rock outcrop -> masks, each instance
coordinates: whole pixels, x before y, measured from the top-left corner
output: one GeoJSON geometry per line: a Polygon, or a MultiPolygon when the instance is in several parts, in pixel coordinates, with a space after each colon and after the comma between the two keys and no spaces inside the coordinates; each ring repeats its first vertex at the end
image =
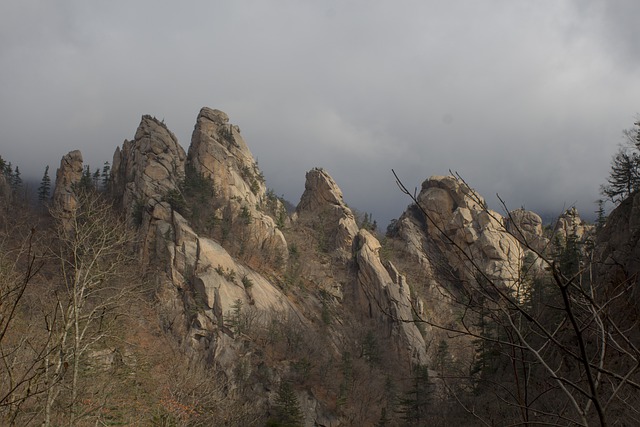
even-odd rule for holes
{"type": "MultiPolygon", "coordinates": [[[[265,213],[271,204],[279,205],[278,199],[268,199],[262,173],[243,139],[237,126],[230,124],[228,116],[224,112],[204,107],[200,110],[193,133],[187,163],[188,172],[193,173],[210,181],[214,187],[214,193],[208,207],[215,222],[219,224],[213,235],[235,256],[239,257],[253,267],[271,266],[280,269],[285,265],[288,256],[287,243],[273,218],[265,213]]],[[[273,210],[285,216],[284,208],[281,204],[273,210]]]]}
{"type": "Polygon", "coordinates": [[[63,156],[60,165],[56,173],[56,179],[55,188],[53,194],[53,207],[60,211],[61,215],[65,215],[65,213],[71,213],[76,207],[77,201],[74,187],[80,183],[83,173],[83,158],[80,150],[74,150],[63,156]]]}
{"type": "Polygon", "coordinates": [[[566,242],[570,235],[578,239],[578,241],[584,241],[593,235],[594,227],[581,219],[576,208],[572,207],[564,212],[558,219],[554,231],[554,236],[558,238],[562,242],[566,242]]]}
{"type": "Polygon", "coordinates": [[[321,245],[325,251],[337,251],[342,254],[350,254],[353,241],[358,231],[354,215],[344,202],[342,192],[335,182],[327,172],[320,168],[315,168],[306,173],[305,190],[296,209],[297,220],[309,221],[313,227],[318,229],[321,234],[321,245]]]}
{"type": "Polygon", "coordinates": [[[164,254],[158,252],[157,232],[159,228],[167,228],[161,223],[167,221],[174,212],[170,204],[161,202],[171,199],[171,195],[179,193],[179,183],[184,177],[185,153],[174,134],[160,121],[148,115],[143,115],[133,140],[125,140],[121,148],[116,148],[111,169],[110,190],[112,195],[119,203],[132,223],[140,227],[141,244],[140,249],[142,262],[146,267],[154,260],[162,260],[164,254]]]}
{"type": "Polygon", "coordinates": [[[125,140],[121,148],[117,148],[114,154],[112,163],[110,184],[112,193],[117,199],[122,201],[123,206],[128,215],[139,217],[142,209],[152,210],[153,206],[164,198],[172,191],[177,191],[179,182],[184,178],[184,167],[186,156],[184,150],[179,144],[174,134],[168,129],[164,123],[148,115],[144,115],[132,141],[125,140]]]}
{"type": "Polygon", "coordinates": [[[429,247],[417,248],[418,242],[431,242],[439,246],[441,252],[446,258],[448,263],[460,276],[463,280],[472,280],[480,270],[487,278],[511,288],[516,282],[521,259],[524,251],[517,239],[507,232],[504,218],[498,213],[487,208],[484,199],[460,180],[453,176],[434,176],[425,181],[417,198],[426,215],[420,209],[409,209],[398,221],[399,228],[411,224],[407,217],[417,215],[421,217],[412,222],[425,224],[422,230],[414,230],[425,236],[413,236],[410,241],[415,242],[408,248],[416,258],[434,258],[424,254],[430,251],[429,247]]]}
{"type": "MultiPolygon", "coordinates": [[[[206,357],[225,369],[231,369],[237,349],[233,341],[234,331],[229,327],[230,317],[238,307],[250,308],[257,313],[287,313],[294,310],[283,294],[257,271],[234,256],[217,241],[197,234],[180,211],[189,212],[192,206],[185,206],[184,194],[187,156],[174,135],[163,123],[149,116],[143,116],[133,140],[127,141],[115,152],[111,175],[111,192],[139,229],[142,263],[148,269],[154,269],[158,296],[167,319],[171,319],[172,330],[180,337],[189,337],[187,349],[209,355],[206,357]]],[[[255,247],[263,250],[286,251],[286,242],[271,218],[257,210],[265,187],[260,181],[256,192],[240,173],[245,165],[256,165],[242,140],[230,136],[223,137],[227,119],[224,113],[204,108],[198,119],[188,165],[215,183],[216,197],[214,202],[225,206],[225,212],[234,212],[229,223],[243,223],[236,228],[230,225],[229,242],[244,236],[248,249],[255,247]],[[246,221],[242,212],[245,205],[253,221],[246,221]],[[268,239],[275,235],[274,243],[268,239]]]]}
{"type": "Polygon", "coordinates": [[[596,269],[595,276],[598,283],[606,284],[609,289],[619,288],[621,284],[633,291],[624,298],[634,299],[637,309],[640,309],[640,294],[637,287],[640,282],[640,193],[637,192],[621,202],[609,215],[603,228],[598,231],[595,241],[596,250],[594,255],[596,269]]]}
{"type": "Polygon", "coordinates": [[[541,254],[546,250],[549,243],[548,239],[544,237],[542,225],[542,220],[540,216],[533,212],[522,209],[518,209],[510,211],[506,223],[506,230],[510,233],[525,247],[529,247],[541,254]]]}
{"type": "Polygon", "coordinates": [[[411,293],[405,277],[399,273],[395,266],[389,260],[384,264],[380,261],[379,252],[381,246],[378,240],[366,230],[360,230],[356,236],[354,248],[356,264],[358,268],[357,281],[356,306],[362,314],[376,320],[381,327],[385,328],[388,335],[398,347],[397,352],[401,354],[405,352],[410,354],[414,364],[419,364],[423,365],[427,363],[425,341],[413,320],[414,311],[420,314],[421,303],[412,301],[411,293]]]}

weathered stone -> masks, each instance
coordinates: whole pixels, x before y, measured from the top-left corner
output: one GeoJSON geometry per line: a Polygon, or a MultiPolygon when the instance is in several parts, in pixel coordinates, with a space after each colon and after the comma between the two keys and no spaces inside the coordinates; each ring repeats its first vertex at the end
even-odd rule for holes
{"type": "Polygon", "coordinates": [[[315,168],[306,173],[305,190],[296,209],[297,219],[311,219],[319,228],[323,234],[322,239],[326,241],[327,250],[337,250],[347,254],[351,252],[351,247],[358,230],[354,215],[344,202],[342,192],[333,179],[327,172],[319,168],[315,168]]]}
{"type": "Polygon", "coordinates": [[[227,249],[255,268],[270,266],[278,270],[286,264],[288,253],[286,240],[273,219],[266,213],[268,205],[279,204],[274,210],[286,216],[284,208],[278,200],[268,200],[263,176],[249,149],[243,139],[237,126],[229,124],[229,118],[225,113],[205,107],[199,112],[188,153],[188,165],[195,173],[211,180],[215,189],[210,208],[212,212],[218,212],[217,217],[222,224],[215,237],[219,239],[227,249]]]}
{"type": "Polygon", "coordinates": [[[164,123],[146,114],[141,120],[133,141],[124,141],[122,148],[118,148],[114,154],[111,171],[111,178],[110,182],[112,194],[118,199],[122,200],[123,206],[130,217],[150,201],[159,201],[171,191],[177,190],[179,182],[184,178],[184,165],[186,157],[184,150],[179,144],[174,134],[168,129],[164,123]]]}
{"type": "Polygon", "coordinates": [[[401,229],[400,234],[409,242],[423,242],[420,248],[417,243],[410,244],[410,252],[419,259],[429,259],[434,257],[428,254],[429,249],[425,247],[426,237],[440,246],[440,253],[446,257],[450,266],[461,275],[464,280],[472,279],[479,269],[496,282],[511,287],[518,278],[517,267],[524,252],[519,243],[505,228],[505,221],[500,214],[487,208],[485,200],[460,180],[452,176],[434,176],[424,182],[420,193],[417,197],[418,202],[427,215],[418,210],[408,210],[398,223],[401,229]],[[410,224],[419,222],[418,219],[426,225],[421,229],[401,230],[410,224]],[[420,217],[414,221],[407,220],[416,214],[420,217]],[[425,235],[417,237],[416,233],[425,235]]]}
{"type": "Polygon", "coordinates": [[[56,173],[56,182],[53,194],[53,205],[55,209],[59,209],[62,214],[71,212],[76,209],[77,201],[74,187],[80,183],[83,172],[83,159],[80,150],[74,150],[63,156],[60,165],[56,173]]]}
{"type": "Polygon", "coordinates": [[[355,251],[355,257],[358,268],[358,278],[359,294],[354,309],[367,316],[375,318],[382,326],[386,327],[401,351],[405,351],[410,354],[415,363],[426,364],[425,342],[420,332],[413,321],[413,313],[411,297],[405,277],[400,274],[393,264],[389,262],[384,266],[379,258],[380,242],[366,230],[359,230],[356,238],[355,251]]]}
{"type": "Polygon", "coordinates": [[[593,226],[588,224],[581,219],[576,208],[574,207],[564,212],[558,219],[554,231],[554,236],[558,237],[561,242],[565,242],[570,235],[575,236],[579,241],[583,241],[588,238],[593,234],[594,228],[593,226]]]}
{"type": "Polygon", "coordinates": [[[640,306],[640,294],[637,290],[640,282],[640,192],[636,192],[620,203],[609,215],[604,226],[596,234],[593,266],[595,270],[594,274],[595,282],[602,285],[602,289],[615,290],[618,294],[624,285],[630,292],[625,292],[625,298],[635,303],[636,311],[640,306]]]}

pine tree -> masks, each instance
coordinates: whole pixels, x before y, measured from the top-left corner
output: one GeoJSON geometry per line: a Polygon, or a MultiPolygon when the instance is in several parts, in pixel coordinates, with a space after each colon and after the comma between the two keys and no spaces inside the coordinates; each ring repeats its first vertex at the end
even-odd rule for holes
{"type": "Polygon", "coordinates": [[[606,196],[615,203],[623,200],[640,187],[640,155],[635,152],[629,152],[626,148],[621,148],[612,160],[610,175],[606,184],[601,187],[601,193],[606,196]]]}
{"type": "Polygon", "coordinates": [[[596,213],[596,220],[595,224],[596,226],[596,230],[600,230],[605,225],[606,221],[606,215],[604,207],[605,201],[604,199],[598,199],[596,202],[598,207],[595,213],[596,213]]]}
{"type": "Polygon", "coordinates": [[[600,190],[602,194],[615,203],[620,202],[640,188],[640,120],[634,123],[635,128],[624,130],[625,141],[620,147],[618,151],[612,160],[610,174],[606,184],[602,185],[600,190]]]}
{"type": "Polygon", "coordinates": [[[97,189],[99,188],[100,180],[100,170],[98,169],[96,169],[92,177],[92,182],[93,188],[97,189]]]}
{"type": "Polygon", "coordinates": [[[79,184],[79,187],[83,190],[89,190],[93,189],[93,183],[90,170],[90,166],[86,166],[83,171],[79,184]]]}
{"type": "Polygon", "coordinates": [[[399,411],[403,420],[410,426],[417,426],[426,425],[428,416],[427,413],[430,400],[431,386],[427,367],[423,365],[417,365],[414,371],[414,375],[412,379],[412,387],[405,396],[400,401],[400,406],[399,411]]]}
{"type": "Polygon", "coordinates": [[[50,194],[51,182],[49,175],[48,176],[49,165],[47,165],[45,169],[44,174],[42,178],[40,186],[38,189],[38,199],[40,203],[44,203],[48,199],[50,194]]]}
{"type": "Polygon", "coordinates": [[[294,390],[289,382],[283,381],[281,384],[279,389],[275,407],[276,417],[271,421],[269,425],[287,427],[294,427],[304,425],[304,419],[300,405],[294,390]]]}
{"type": "Polygon", "coordinates": [[[450,368],[452,363],[451,356],[447,342],[445,340],[441,340],[437,347],[436,352],[434,359],[434,368],[437,369],[440,375],[444,376],[450,368]]]}
{"type": "Polygon", "coordinates": [[[110,166],[109,162],[105,162],[102,171],[102,189],[105,190],[107,189],[110,181],[110,166]]]}
{"type": "Polygon", "coordinates": [[[22,180],[20,171],[18,166],[16,166],[15,170],[12,176],[11,182],[11,186],[14,192],[17,192],[22,186],[22,180]]]}

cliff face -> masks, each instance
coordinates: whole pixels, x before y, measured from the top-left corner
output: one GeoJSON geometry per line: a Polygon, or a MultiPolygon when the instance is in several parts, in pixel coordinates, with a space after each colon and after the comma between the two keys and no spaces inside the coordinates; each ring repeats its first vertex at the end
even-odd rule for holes
{"type": "Polygon", "coordinates": [[[276,198],[268,198],[263,176],[249,149],[243,139],[237,126],[230,124],[228,116],[223,112],[205,107],[201,109],[197,119],[188,153],[187,165],[190,173],[209,181],[213,189],[212,196],[202,208],[219,224],[213,229],[211,234],[236,257],[254,267],[267,267],[281,269],[285,264],[288,256],[287,243],[275,220],[266,213],[270,210],[283,216],[284,208],[276,198]]]}
{"type": "Polygon", "coordinates": [[[184,177],[185,152],[179,144],[174,134],[160,121],[150,116],[144,115],[132,141],[124,141],[122,148],[117,148],[114,154],[111,171],[111,188],[114,196],[121,200],[126,213],[130,216],[134,215],[134,211],[159,201],[171,191],[178,189],[178,184],[184,177]]]}
{"type": "Polygon", "coordinates": [[[490,279],[500,283],[507,287],[512,287],[517,280],[520,266],[525,250],[517,239],[507,231],[505,219],[498,213],[487,208],[484,199],[454,176],[434,176],[425,181],[416,199],[425,212],[414,207],[403,214],[396,224],[396,234],[407,243],[406,248],[409,254],[423,264],[429,265],[430,261],[444,256],[447,263],[459,276],[462,280],[472,280],[479,269],[490,279]]]}
{"type": "Polygon", "coordinates": [[[596,279],[606,284],[612,291],[621,286],[629,289],[625,296],[635,302],[637,308],[640,308],[640,296],[638,292],[638,288],[640,269],[640,193],[635,193],[622,202],[619,206],[610,213],[603,228],[597,232],[595,241],[596,279]]]}
{"type": "Polygon", "coordinates": [[[53,206],[67,213],[72,211],[76,206],[77,201],[75,195],[74,186],[80,183],[83,172],[83,159],[80,150],[74,150],[63,156],[60,165],[56,173],[56,185],[53,194],[53,206]]]}
{"type": "Polygon", "coordinates": [[[322,229],[321,243],[326,251],[337,251],[341,254],[351,254],[353,240],[359,230],[354,215],[344,202],[341,190],[327,172],[318,167],[306,173],[305,190],[296,209],[297,220],[309,222],[313,228],[322,229]]]}

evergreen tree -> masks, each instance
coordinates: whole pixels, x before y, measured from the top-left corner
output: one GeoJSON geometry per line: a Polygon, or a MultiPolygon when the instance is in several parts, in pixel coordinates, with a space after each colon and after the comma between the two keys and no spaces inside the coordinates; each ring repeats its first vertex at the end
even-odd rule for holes
{"type": "Polygon", "coordinates": [[[622,201],[632,193],[640,188],[640,121],[636,121],[633,129],[628,129],[623,131],[626,141],[621,146],[616,154],[612,159],[610,175],[606,184],[601,186],[601,193],[615,203],[622,201]]]}
{"type": "Polygon", "coordinates": [[[49,198],[51,185],[51,181],[48,174],[49,166],[48,164],[45,169],[44,174],[42,178],[40,186],[38,189],[38,198],[39,202],[43,203],[49,198]]]}
{"type": "Polygon", "coordinates": [[[423,365],[417,365],[414,371],[414,375],[412,379],[412,387],[400,401],[400,406],[399,411],[403,420],[410,426],[421,426],[426,424],[428,418],[427,413],[430,400],[431,386],[429,378],[428,368],[423,365]]]}
{"type": "Polygon", "coordinates": [[[558,255],[556,256],[560,271],[568,278],[575,276],[580,272],[582,257],[582,243],[574,230],[566,236],[566,241],[564,242],[556,243],[558,255]]]}
{"type": "Polygon", "coordinates": [[[84,169],[79,183],[79,187],[83,190],[88,190],[93,189],[93,183],[90,170],[90,166],[86,166],[84,169]]]}
{"type": "Polygon", "coordinates": [[[619,202],[623,200],[640,187],[640,155],[636,152],[629,152],[629,150],[623,147],[618,152],[612,160],[610,175],[606,184],[601,187],[601,193],[606,196],[615,203],[619,202]]]}
{"type": "Polygon", "coordinates": [[[98,169],[96,169],[92,176],[92,182],[93,188],[98,189],[99,189],[100,181],[100,170],[98,169]]]}
{"type": "Polygon", "coordinates": [[[278,391],[278,395],[276,399],[275,412],[275,418],[270,421],[268,425],[274,426],[291,427],[301,426],[304,425],[304,419],[300,405],[294,390],[289,382],[283,381],[280,386],[278,391]]]}
{"type": "Polygon", "coordinates": [[[596,202],[598,207],[595,213],[596,213],[596,220],[595,224],[596,226],[596,230],[600,230],[605,225],[606,221],[606,215],[604,207],[605,201],[604,199],[598,199],[596,202]]]}
{"type": "Polygon", "coordinates": [[[438,370],[440,376],[444,376],[448,372],[451,367],[452,361],[451,356],[447,342],[445,340],[441,340],[437,347],[436,352],[434,359],[434,368],[438,370]]]}
{"type": "Polygon", "coordinates": [[[20,171],[18,166],[16,166],[15,171],[12,176],[11,179],[11,186],[13,191],[16,192],[22,187],[22,180],[20,171]]]}
{"type": "Polygon", "coordinates": [[[110,166],[109,162],[105,162],[103,166],[102,173],[102,189],[105,190],[107,189],[110,181],[110,166]]]}

